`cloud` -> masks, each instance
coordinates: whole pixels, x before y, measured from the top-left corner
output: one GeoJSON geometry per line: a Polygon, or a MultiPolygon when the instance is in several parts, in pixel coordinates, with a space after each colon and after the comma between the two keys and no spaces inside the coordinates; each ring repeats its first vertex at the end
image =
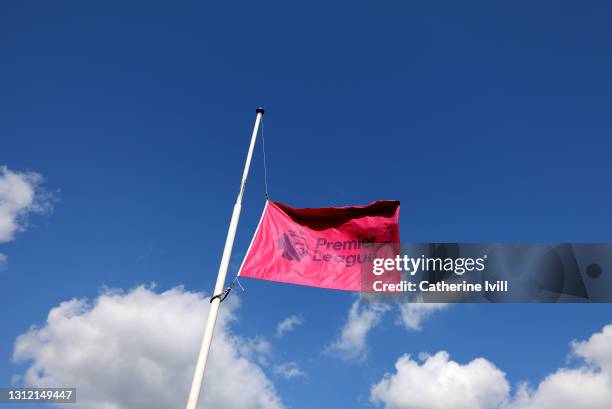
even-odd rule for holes
{"type": "Polygon", "coordinates": [[[418,331],[422,330],[422,325],[423,321],[430,317],[435,312],[447,308],[448,304],[440,303],[407,303],[399,306],[400,314],[400,318],[399,323],[409,330],[418,331]]]}
{"type": "Polygon", "coordinates": [[[367,355],[367,337],[370,330],[376,326],[380,321],[383,314],[389,310],[389,306],[384,304],[364,303],[358,300],[352,303],[347,319],[343,326],[337,339],[325,348],[324,352],[329,354],[334,355],[346,360],[355,360],[359,361],[364,360],[367,355]]]}
{"type": "Polygon", "coordinates": [[[273,371],[274,373],[283,377],[286,379],[301,378],[305,378],[306,374],[300,369],[296,362],[288,362],[274,366],[273,371]]]}
{"type": "Polygon", "coordinates": [[[591,336],[589,340],[585,341],[572,341],[572,347],[574,356],[582,358],[590,365],[600,368],[609,375],[612,375],[612,325],[608,325],[603,328],[602,332],[597,333],[591,336]]]}
{"type": "Polygon", "coordinates": [[[6,266],[7,262],[7,257],[5,254],[1,253],[0,254],[0,271],[3,271],[6,266]]]}
{"type": "MultiPolygon", "coordinates": [[[[107,289],[91,303],[79,298],[64,302],[50,311],[46,323],[41,327],[34,327],[17,338],[13,354],[14,362],[28,362],[29,367],[23,378],[26,385],[37,387],[64,386],[76,387],[78,391],[77,409],[158,409],[183,406],[186,401],[205,321],[210,303],[203,294],[189,292],[179,287],[160,293],[141,286],[127,292],[107,289]]],[[[199,408],[278,409],[284,408],[273,384],[256,361],[258,355],[265,354],[268,346],[259,339],[250,339],[233,334],[231,327],[239,300],[234,297],[224,304],[219,317],[199,408]]]]}
{"type": "Polygon", "coordinates": [[[282,337],[286,333],[293,331],[299,325],[303,324],[303,319],[295,315],[291,315],[282,321],[277,325],[275,337],[282,337]]]}
{"type": "Polygon", "coordinates": [[[451,360],[447,352],[441,351],[432,356],[424,355],[420,358],[421,364],[407,355],[400,357],[395,366],[395,373],[385,375],[382,380],[372,386],[370,397],[371,401],[388,409],[558,409],[603,409],[612,408],[612,325],[608,325],[600,332],[593,335],[586,341],[575,341],[571,343],[572,351],[571,356],[580,360],[576,367],[559,369],[547,376],[534,389],[527,383],[520,383],[514,396],[510,396],[510,386],[503,372],[486,359],[478,358],[466,364],[461,364],[451,360]]]}
{"type": "MultiPolygon", "coordinates": [[[[359,300],[354,302],[349,310],[347,319],[343,325],[337,338],[324,349],[325,353],[343,358],[348,361],[363,361],[367,356],[367,336],[372,329],[379,324],[385,312],[392,310],[390,305],[370,303],[363,303],[359,300]]],[[[418,331],[422,330],[422,323],[436,311],[444,310],[449,305],[442,303],[407,303],[399,306],[400,316],[397,322],[409,330],[418,331]]]]}
{"type": "Polygon", "coordinates": [[[612,408],[612,325],[607,325],[602,331],[591,336],[589,340],[580,342],[576,341],[572,342],[572,356],[581,360],[580,366],[573,368],[561,368],[541,381],[535,389],[531,389],[527,383],[521,384],[514,400],[508,405],[508,409],[580,409],[584,408],[595,409],[607,409],[612,408]]]}
{"type": "Polygon", "coordinates": [[[443,350],[432,356],[421,355],[421,364],[407,355],[400,357],[395,365],[396,373],[387,375],[378,383],[371,388],[371,399],[374,403],[382,404],[388,409],[480,409],[497,408],[506,398],[510,388],[503,372],[498,369],[486,359],[479,358],[463,365],[449,359],[449,354],[443,350]]]}
{"type": "Polygon", "coordinates": [[[50,198],[48,194],[41,190],[40,186],[43,180],[42,176],[34,172],[28,172],[22,173],[12,171],[5,166],[0,166],[0,242],[8,242],[13,240],[15,233],[25,230],[27,226],[27,215],[32,212],[37,213],[49,211],[52,209],[50,198]]]}
{"type": "Polygon", "coordinates": [[[272,346],[266,339],[259,336],[257,336],[244,343],[239,346],[239,351],[241,355],[249,359],[257,362],[263,366],[269,366],[268,358],[270,357],[272,350],[272,346]]]}

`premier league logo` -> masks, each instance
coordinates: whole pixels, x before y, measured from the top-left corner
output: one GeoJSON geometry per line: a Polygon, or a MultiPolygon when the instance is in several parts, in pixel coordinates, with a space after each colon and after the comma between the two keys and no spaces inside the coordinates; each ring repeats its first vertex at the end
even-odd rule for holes
{"type": "Polygon", "coordinates": [[[281,235],[277,243],[278,247],[282,253],[283,258],[294,261],[299,261],[308,254],[307,243],[305,235],[299,231],[295,230],[291,230],[281,235]]]}

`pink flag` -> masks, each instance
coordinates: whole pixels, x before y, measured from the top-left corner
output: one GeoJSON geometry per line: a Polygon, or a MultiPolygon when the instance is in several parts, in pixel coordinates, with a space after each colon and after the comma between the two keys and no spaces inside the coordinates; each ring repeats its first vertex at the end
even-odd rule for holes
{"type": "Polygon", "coordinates": [[[316,208],[291,208],[276,202],[267,201],[263,214],[239,272],[240,276],[295,284],[334,289],[354,291],[362,290],[362,270],[365,263],[372,263],[376,250],[375,243],[399,243],[399,201],[378,201],[367,206],[316,208]]]}

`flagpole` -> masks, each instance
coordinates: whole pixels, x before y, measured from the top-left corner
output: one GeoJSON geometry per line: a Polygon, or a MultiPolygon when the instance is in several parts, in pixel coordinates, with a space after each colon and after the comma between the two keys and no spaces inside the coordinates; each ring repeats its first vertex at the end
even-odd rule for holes
{"type": "MultiPolygon", "coordinates": [[[[219,270],[213,295],[217,295],[223,292],[232,249],[240,215],[242,201],[259,126],[264,113],[264,109],[260,107],[256,109],[256,118],[244,168],[239,192],[233,209],[219,270]]],[[[221,300],[219,296],[211,299],[211,303],[199,354],[186,407],[186,409],[196,409],[198,402],[214,330],[221,300]]]]}

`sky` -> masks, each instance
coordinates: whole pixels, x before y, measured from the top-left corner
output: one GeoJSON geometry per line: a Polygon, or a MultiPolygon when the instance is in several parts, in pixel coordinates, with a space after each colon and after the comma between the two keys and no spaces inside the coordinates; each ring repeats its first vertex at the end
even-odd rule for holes
{"type": "MultiPolygon", "coordinates": [[[[403,242],[610,242],[612,93],[611,6],[605,2],[326,2],[72,2],[3,3],[0,12],[0,112],[0,385],[78,385],[78,408],[126,409],[183,407],[243,165],[257,106],[265,106],[264,131],[270,198],[296,208],[364,204],[380,199],[401,200],[401,236],[403,242]]],[[[612,396],[612,312],[611,305],[457,305],[382,307],[360,303],[354,294],[245,279],[223,306],[202,405],[247,409],[334,407],[402,409],[475,408],[545,409],[563,402],[566,407],[607,408],[612,396]]],[[[265,203],[261,139],[254,155],[229,274],[236,274],[265,203]]]]}

